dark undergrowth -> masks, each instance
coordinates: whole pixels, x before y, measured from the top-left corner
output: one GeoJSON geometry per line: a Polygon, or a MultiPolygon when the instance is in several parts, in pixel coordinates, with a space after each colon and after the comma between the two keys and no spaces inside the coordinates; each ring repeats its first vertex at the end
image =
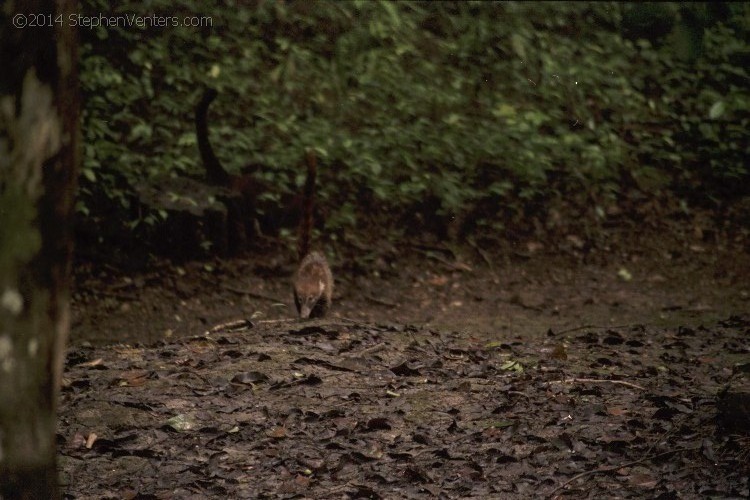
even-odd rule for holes
{"type": "MultiPolygon", "coordinates": [[[[81,29],[85,151],[79,207],[82,248],[109,244],[144,249],[163,232],[167,211],[140,204],[135,186],[177,176],[201,176],[191,111],[205,83],[221,91],[211,113],[213,142],[228,170],[235,173],[252,164],[258,181],[267,186],[258,207],[284,211],[286,201],[298,191],[304,176],[300,164],[305,147],[317,149],[320,163],[318,207],[328,241],[339,244],[355,230],[382,232],[387,236],[433,234],[442,239],[505,235],[512,239],[543,232],[576,233],[593,240],[597,227],[661,217],[690,218],[708,209],[720,220],[747,214],[748,174],[748,8],[746,3],[665,4],[579,3],[562,4],[463,2],[230,2],[180,2],[123,3],[114,11],[106,2],[86,0],[84,14],[163,16],[179,25],[81,29]],[[203,27],[179,26],[190,15],[202,19],[203,27]]],[[[284,242],[292,227],[274,227],[284,242]]]]}

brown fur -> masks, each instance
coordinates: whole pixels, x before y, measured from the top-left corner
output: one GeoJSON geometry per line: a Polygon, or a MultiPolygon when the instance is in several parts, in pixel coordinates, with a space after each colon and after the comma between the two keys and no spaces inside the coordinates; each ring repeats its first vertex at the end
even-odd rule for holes
{"type": "Polygon", "coordinates": [[[206,173],[206,180],[212,184],[226,187],[233,191],[241,194],[246,198],[254,201],[259,195],[267,190],[267,186],[256,178],[254,172],[258,167],[254,165],[246,165],[243,169],[243,175],[232,175],[227,172],[216,155],[210,143],[208,133],[208,113],[209,107],[218,94],[215,89],[207,87],[195,109],[196,136],[201,157],[206,173]]]}
{"type": "Polygon", "coordinates": [[[308,150],[306,153],[307,175],[303,190],[302,207],[302,211],[299,229],[298,244],[298,257],[301,262],[310,251],[311,237],[313,222],[314,199],[317,170],[317,163],[314,151],[308,150]]]}
{"type": "Polygon", "coordinates": [[[303,211],[300,226],[298,244],[298,251],[301,262],[293,281],[294,299],[300,318],[320,318],[326,315],[332,302],[333,280],[331,269],[324,255],[317,251],[310,252],[310,248],[313,218],[314,194],[317,166],[314,152],[308,150],[307,157],[307,177],[304,188],[303,211]]]}
{"type": "Polygon", "coordinates": [[[325,257],[317,251],[312,251],[303,259],[294,277],[294,299],[300,318],[320,318],[326,315],[332,302],[333,280],[332,273],[325,257]]]}
{"type": "Polygon", "coordinates": [[[261,194],[268,191],[268,185],[260,181],[254,174],[258,167],[254,165],[244,166],[242,175],[232,175],[227,172],[216,155],[211,145],[208,134],[208,113],[209,107],[219,93],[214,89],[207,86],[195,108],[195,118],[197,142],[202,162],[206,171],[206,180],[211,184],[227,188],[229,192],[239,194],[241,198],[228,200],[227,207],[230,213],[230,220],[233,224],[229,236],[230,246],[236,249],[246,245],[250,236],[254,236],[258,234],[262,225],[258,215],[258,201],[261,194]]]}
{"type": "Polygon", "coordinates": [[[217,91],[213,88],[207,87],[204,91],[200,100],[196,106],[195,113],[196,133],[199,151],[206,171],[206,176],[208,181],[213,184],[229,187],[231,186],[233,179],[222,166],[211,145],[208,136],[208,127],[207,118],[209,106],[218,95],[217,91]]]}

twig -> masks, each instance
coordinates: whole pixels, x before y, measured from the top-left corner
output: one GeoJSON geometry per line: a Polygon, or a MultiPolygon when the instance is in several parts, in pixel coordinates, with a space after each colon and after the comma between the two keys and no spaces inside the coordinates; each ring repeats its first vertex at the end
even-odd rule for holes
{"type": "Polygon", "coordinates": [[[443,258],[432,252],[426,251],[422,251],[421,249],[417,249],[429,258],[431,258],[441,263],[454,270],[469,272],[473,269],[465,263],[459,262],[454,263],[447,260],[443,258]]]}
{"type": "Polygon", "coordinates": [[[364,322],[360,321],[346,317],[342,316],[337,316],[335,319],[344,321],[345,322],[349,323],[358,324],[358,325],[363,323],[364,322]]]}
{"type": "Polygon", "coordinates": [[[479,246],[475,241],[469,239],[469,243],[482,258],[494,274],[494,266],[491,260],[485,251],[481,248],[479,246]]]}
{"type": "Polygon", "coordinates": [[[603,379],[574,378],[561,380],[544,382],[544,385],[572,383],[609,383],[623,385],[645,391],[646,389],[643,387],[633,383],[621,380],[603,379]]]}
{"type": "Polygon", "coordinates": [[[455,259],[456,255],[454,251],[446,247],[438,247],[423,245],[411,244],[410,246],[419,252],[430,258],[431,258],[447,266],[452,269],[462,271],[471,272],[474,270],[468,265],[461,262],[451,262],[435,254],[434,251],[440,251],[451,254],[455,259]]]}
{"type": "Polygon", "coordinates": [[[364,295],[364,298],[374,303],[388,307],[393,308],[398,307],[398,304],[393,303],[370,295],[364,295]]]}
{"type": "Polygon", "coordinates": [[[382,350],[385,349],[386,346],[384,342],[381,342],[363,350],[356,354],[361,355],[368,355],[373,354],[382,350]]]}
{"type": "Polygon", "coordinates": [[[564,330],[557,332],[552,331],[556,334],[554,335],[559,335],[573,332],[586,329],[600,329],[604,330],[609,329],[615,329],[630,328],[636,326],[640,326],[643,324],[637,324],[615,325],[583,325],[564,330]]]}
{"type": "Polygon", "coordinates": [[[590,475],[601,473],[609,473],[647,461],[654,460],[663,456],[675,453],[689,451],[695,451],[701,448],[699,447],[694,447],[692,448],[680,448],[667,451],[651,456],[647,456],[637,460],[618,465],[585,471],[574,476],[551,491],[548,496],[551,498],[558,490],[563,489],[573,482],[583,477],[590,475]]]}
{"type": "Polygon", "coordinates": [[[235,320],[218,324],[212,327],[204,333],[207,334],[216,333],[226,331],[242,331],[247,330],[253,327],[254,325],[252,321],[245,319],[241,319],[235,320]]]}
{"type": "Polygon", "coordinates": [[[283,323],[292,322],[296,321],[296,318],[280,318],[282,319],[264,320],[260,320],[256,322],[259,324],[268,324],[283,323]]]}
{"type": "MultiPolygon", "coordinates": [[[[344,317],[337,317],[339,316],[321,320],[311,323],[314,325],[320,324],[327,325],[333,325],[342,324],[337,320],[341,320],[348,323],[353,323],[358,325],[363,324],[362,322],[344,317]]],[[[280,318],[282,319],[261,320],[254,322],[257,324],[268,324],[285,323],[308,322],[312,320],[302,320],[298,318],[280,318]]]]}
{"type": "Polygon", "coordinates": [[[270,301],[276,303],[281,303],[284,302],[275,297],[270,296],[247,290],[243,289],[235,288],[230,285],[225,284],[221,284],[222,288],[234,293],[242,295],[246,295],[258,299],[270,301]]]}
{"type": "MultiPolygon", "coordinates": [[[[262,320],[256,321],[257,324],[266,324],[283,323],[287,323],[303,321],[309,321],[307,320],[301,320],[298,318],[280,318],[282,319],[262,320]]],[[[344,317],[337,317],[333,318],[329,318],[328,321],[322,319],[324,325],[332,325],[339,324],[334,320],[342,320],[346,322],[358,324],[362,324],[362,322],[344,317]]]]}
{"type": "Polygon", "coordinates": [[[244,319],[234,320],[216,325],[205,332],[206,333],[214,333],[224,331],[243,331],[251,328],[255,326],[255,324],[266,324],[289,323],[297,321],[297,318],[280,318],[282,319],[260,320],[254,322],[250,320],[244,319]]]}
{"type": "Polygon", "coordinates": [[[446,254],[450,254],[455,257],[455,254],[453,250],[443,245],[431,245],[415,243],[410,243],[409,246],[424,254],[429,254],[429,251],[438,251],[446,254]]]}

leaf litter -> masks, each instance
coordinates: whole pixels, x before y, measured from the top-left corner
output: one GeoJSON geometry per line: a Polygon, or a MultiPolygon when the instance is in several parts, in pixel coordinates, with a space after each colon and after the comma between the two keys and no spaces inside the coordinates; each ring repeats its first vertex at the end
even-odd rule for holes
{"type": "Polygon", "coordinates": [[[619,328],[581,327],[525,341],[477,342],[457,332],[411,326],[321,322],[304,325],[256,324],[244,331],[214,332],[204,336],[165,341],[154,347],[74,347],[68,354],[58,433],[63,488],[66,498],[637,498],[748,497],[748,439],[716,432],[716,394],[731,374],[726,352],[749,353],[750,319],[737,316],[711,326],[660,328],[637,325],[619,328]]]}

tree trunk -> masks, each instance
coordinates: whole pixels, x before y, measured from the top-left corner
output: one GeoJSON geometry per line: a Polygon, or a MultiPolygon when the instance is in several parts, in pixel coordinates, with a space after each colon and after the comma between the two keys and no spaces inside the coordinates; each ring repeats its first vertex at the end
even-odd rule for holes
{"type": "Polygon", "coordinates": [[[76,11],[74,0],[42,1],[10,1],[0,9],[0,498],[58,499],[55,438],[57,402],[69,323],[69,287],[72,245],[71,223],[79,152],[79,107],[77,73],[77,44],[69,16],[76,11]]]}

